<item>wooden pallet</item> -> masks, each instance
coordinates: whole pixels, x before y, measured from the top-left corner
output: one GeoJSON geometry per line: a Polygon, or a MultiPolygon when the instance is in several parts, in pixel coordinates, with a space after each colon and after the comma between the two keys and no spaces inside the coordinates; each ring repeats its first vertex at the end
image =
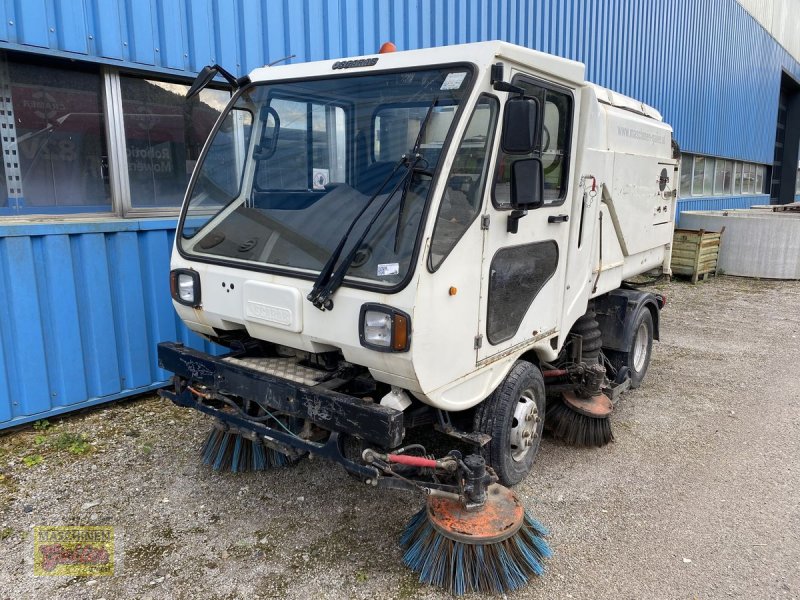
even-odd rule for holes
{"type": "Polygon", "coordinates": [[[710,232],[703,230],[695,230],[675,229],[672,248],[671,269],[673,274],[690,276],[693,284],[700,280],[705,280],[712,275],[716,275],[721,238],[724,231],[724,226],[720,232],[710,232]]]}
{"type": "Polygon", "coordinates": [[[793,203],[780,205],[755,205],[751,206],[751,209],[765,210],[771,212],[800,212],[800,202],[793,203]]]}

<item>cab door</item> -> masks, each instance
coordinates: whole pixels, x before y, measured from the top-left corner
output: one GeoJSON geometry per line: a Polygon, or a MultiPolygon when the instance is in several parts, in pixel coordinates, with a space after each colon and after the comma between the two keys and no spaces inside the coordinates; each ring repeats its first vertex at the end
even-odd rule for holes
{"type": "Polygon", "coordinates": [[[570,222],[571,147],[575,122],[575,102],[572,90],[517,72],[511,81],[525,90],[525,96],[538,100],[534,150],[526,154],[513,154],[505,151],[501,141],[496,160],[492,196],[484,238],[481,287],[480,330],[476,343],[477,360],[479,364],[490,361],[496,355],[531,346],[538,341],[543,343],[560,333],[570,222]],[[542,205],[525,213],[513,210],[510,202],[513,164],[518,160],[538,158],[542,165],[542,205]]]}

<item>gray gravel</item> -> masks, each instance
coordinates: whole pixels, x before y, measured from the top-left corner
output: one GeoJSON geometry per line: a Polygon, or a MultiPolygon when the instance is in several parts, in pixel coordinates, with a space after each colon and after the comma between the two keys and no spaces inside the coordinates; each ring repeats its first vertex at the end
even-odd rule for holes
{"type": "MultiPolygon", "coordinates": [[[[533,474],[517,488],[530,510],[552,529],[553,556],[545,576],[511,598],[800,598],[800,374],[800,282],[771,282],[722,277],[696,287],[679,281],[661,286],[669,299],[650,371],[642,388],[624,395],[612,419],[617,442],[599,450],[574,449],[546,439],[533,474]]],[[[338,468],[315,459],[289,469],[243,475],[214,473],[200,465],[196,455],[208,426],[203,417],[151,396],[55,421],[45,431],[19,430],[0,436],[0,598],[80,598],[449,598],[419,583],[402,565],[396,539],[420,500],[406,493],[383,493],[358,485],[338,468]],[[109,524],[122,533],[124,561],[117,576],[92,580],[32,576],[32,525],[109,524]],[[64,433],[85,434],[90,445],[85,453],[63,447],[64,433]],[[28,467],[22,459],[39,454],[42,462],[28,467]]]]}

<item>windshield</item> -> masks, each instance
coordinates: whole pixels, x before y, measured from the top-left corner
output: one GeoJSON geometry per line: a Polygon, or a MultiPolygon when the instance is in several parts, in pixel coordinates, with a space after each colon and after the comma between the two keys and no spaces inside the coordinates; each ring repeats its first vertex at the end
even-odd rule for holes
{"type": "Polygon", "coordinates": [[[271,84],[257,84],[242,92],[219,126],[194,179],[179,238],[182,251],[195,256],[286,269],[315,275],[322,269],[353,222],[355,223],[340,256],[346,256],[363,236],[347,273],[347,278],[390,287],[398,285],[407,275],[433,176],[444,150],[458,107],[468,96],[473,72],[462,66],[271,84]],[[408,156],[416,147],[418,156],[414,161],[408,156]]]}

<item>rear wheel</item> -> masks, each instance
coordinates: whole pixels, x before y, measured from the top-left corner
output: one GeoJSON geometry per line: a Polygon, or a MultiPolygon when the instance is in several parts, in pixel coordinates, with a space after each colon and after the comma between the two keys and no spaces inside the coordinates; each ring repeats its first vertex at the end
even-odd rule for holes
{"type": "Polygon", "coordinates": [[[631,383],[631,388],[636,388],[640,386],[645,376],[651,360],[654,327],[651,311],[643,308],[637,316],[634,325],[634,333],[627,352],[613,351],[606,351],[607,356],[618,373],[622,368],[627,368],[631,383]]]}
{"type": "Polygon", "coordinates": [[[511,486],[520,482],[531,470],[540,445],[545,412],[545,388],[541,371],[534,365],[525,361],[517,361],[503,381],[493,393],[476,408],[474,426],[476,431],[490,435],[492,440],[482,448],[482,453],[488,464],[494,469],[503,485],[511,486]]]}

